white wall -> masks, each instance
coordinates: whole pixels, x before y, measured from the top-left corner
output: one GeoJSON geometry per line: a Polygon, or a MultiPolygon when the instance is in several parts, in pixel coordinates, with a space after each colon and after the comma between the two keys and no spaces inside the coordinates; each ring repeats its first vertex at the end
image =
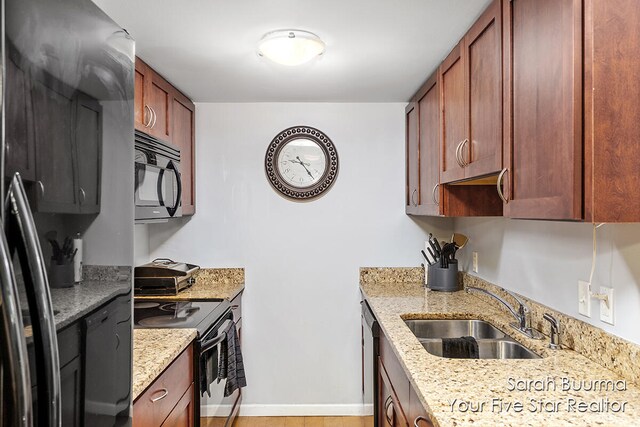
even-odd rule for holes
{"type": "Polygon", "coordinates": [[[512,220],[500,218],[484,219],[465,219],[454,220],[454,230],[468,235],[470,239],[468,247],[459,252],[463,261],[462,266],[466,271],[471,271],[471,255],[474,250],[479,252],[479,276],[491,282],[522,294],[555,309],[601,328],[636,343],[640,343],[640,234],[640,224],[605,225],[597,229],[597,239],[598,253],[592,289],[596,293],[600,286],[614,287],[614,327],[600,321],[599,302],[592,299],[592,318],[586,318],[578,313],[578,280],[588,281],[591,269],[593,228],[591,224],[561,222],[512,220]]]}
{"type": "MultiPolygon", "coordinates": [[[[404,104],[197,104],[197,211],[194,217],[148,226],[150,257],[164,256],[212,267],[246,267],[243,325],[243,338],[248,385],[245,392],[243,412],[253,414],[347,414],[361,412],[360,312],[358,284],[360,266],[419,266],[426,232],[434,231],[447,236],[453,227],[450,220],[436,219],[415,221],[404,214],[404,104]],[[312,202],[303,203],[286,200],[272,189],[264,174],[264,155],[269,142],[281,129],[300,124],[317,127],[326,133],[336,145],[340,159],[340,172],[333,188],[323,197],[312,202]]],[[[146,239],[143,230],[137,233],[137,241],[146,239]]]]}

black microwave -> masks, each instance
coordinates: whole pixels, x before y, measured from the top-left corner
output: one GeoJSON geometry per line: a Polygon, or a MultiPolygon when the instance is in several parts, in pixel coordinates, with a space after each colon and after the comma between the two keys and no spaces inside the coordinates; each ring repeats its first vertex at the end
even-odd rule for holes
{"type": "Polygon", "coordinates": [[[182,192],[180,169],[180,150],[176,147],[138,131],[135,131],[135,158],[134,162],[135,170],[135,216],[136,222],[154,222],[182,216],[181,196],[182,192]]]}

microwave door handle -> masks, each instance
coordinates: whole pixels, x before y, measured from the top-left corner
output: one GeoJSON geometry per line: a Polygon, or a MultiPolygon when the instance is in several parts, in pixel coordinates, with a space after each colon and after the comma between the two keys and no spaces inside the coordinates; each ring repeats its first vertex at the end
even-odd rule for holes
{"type": "Polygon", "coordinates": [[[171,169],[175,173],[176,179],[177,189],[175,202],[173,208],[167,208],[171,216],[174,216],[179,207],[181,202],[182,190],[181,174],[173,161],[170,161],[166,169],[171,169]]]}
{"type": "Polygon", "coordinates": [[[160,170],[157,183],[157,192],[159,204],[159,206],[163,206],[165,205],[164,200],[164,169],[160,169],[160,170]]]}
{"type": "Polygon", "coordinates": [[[38,395],[38,405],[42,405],[38,413],[39,423],[53,427],[61,427],[61,390],[58,346],[55,323],[44,259],[38,238],[35,225],[23,184],[20,176],[17,172],[12,179],[8,190],[5,202],[5,221],[10,224],[4,228],[12,232],[8,239],[10,254],[17,248],[32,316],[34,339],[36,346],[41,345],[42,353],[43,385],[39,380],[38,395]]]}
{"type": "Polygon", "coordinates": [[[3,338],[3,344],[6,348],[5,353],[7,355],[4,376],[9,382],[12,395],[13,405],[5,410],[12,414],[11,425],[23,427],[31,427],[33,423],[31,385],[27,348],[24,336],[24,328],[17,287],[7,244],[2,226],[0,224],[0,296],[3,302],[0,307],[5,334],[3,338]]]}

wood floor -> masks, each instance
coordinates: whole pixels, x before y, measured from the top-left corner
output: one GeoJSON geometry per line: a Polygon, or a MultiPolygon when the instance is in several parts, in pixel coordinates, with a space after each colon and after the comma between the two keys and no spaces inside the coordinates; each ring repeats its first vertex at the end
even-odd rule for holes
{"type": "MultiPolygon", "coordinates": [[[[349,417],[238,417],[232,427],[373,427],[373,417],[355,417],[351,416],[349,417]]],[[[202,418],[202,427],[217,427],[218,425],[213,418],[202,418]]]]}

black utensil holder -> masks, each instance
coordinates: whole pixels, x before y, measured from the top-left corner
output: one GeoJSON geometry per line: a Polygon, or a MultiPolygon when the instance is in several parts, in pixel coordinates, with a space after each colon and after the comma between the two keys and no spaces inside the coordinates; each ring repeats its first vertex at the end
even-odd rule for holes
{"type": "Polygon", "coordinates": [[[56,264],[52,262],[50,266],[49,273],[49,284],[51,288],[66,288],[74,286],[74,275],[73,264],[56,264]]]}
{"type": "Polygon", "coordinates": [[[428,267],[428,279],[427,277],[428,288],[434,291],[451,292],[462,290],[462,285],[458,280],[458,262],[450,262],[448,268],[442,268],[437,263],[428,267]]]}

